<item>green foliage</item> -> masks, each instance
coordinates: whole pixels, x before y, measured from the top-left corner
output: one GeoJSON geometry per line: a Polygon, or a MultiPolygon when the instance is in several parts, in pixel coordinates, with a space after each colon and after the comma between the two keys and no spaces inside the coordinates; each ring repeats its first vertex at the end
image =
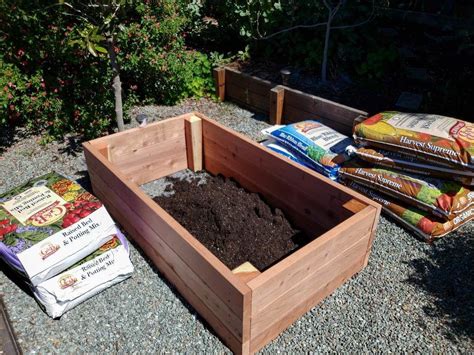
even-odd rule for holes
{"type": "Polygon", "coordinates": [[[392,47],[381,47],[367,54],[366,61],[362,62],[356,69],[357,73],[362,76],[367,77],[371,79],[379,79],[383,77],[388,70],[392,68],[396,63],[398,59],[398,52],[395,47],[391,46],[392,47]]]}
{"type": "MultiPolygon", "coordinates": [[[[240,38],[240,47],[249,45],[249,54],[275,62],[281,62],[318,70],[322,63],[325,29],[324,23],[327,21],[328,11],[322,0],[308,1],[281,0],[277,1],[263,0],[225,0],[223,1],[209,1],[212,5],[207,9],[218,21],[222,36],[222,45],[230,41],[237,44],[240,38]],[[289,31],[282,31],[295,26],[308,26],[289,31]],[[275,36],[271,36],[280,31],[283,32],[275,36]],[[316,27],[310,27],[316,24],[323,24],[316,27]]],[[[398,57],[391,47],[387,47],[377,39],[377,15],[374,20],[363,26],[346,29],[332,29],[329,50],[330,68],[360,76],[374,78],[380,77],[385,70],[391,70],[397,63],[398,57]]],[[[340,26],[356,24],[368,18],[373,9],[371,1],[345,1],[333,21],[333,26],[340,26]]],[[[387,0],[375,0],[375,6],[387,6],[387,0]]],[[[329,3],[336,4],[335,0],[329,3]]]]}
{"type": "MultiPolygon", "coordinates": [[[[23,125],[32,131],[45,133],[44,141],[60,137],[69,132],[81,133],[86,138],[95,137],[111,129],[113,125],[114,107],[114,96],[110,88],[111,68],[105,54],[106,50],[103,44],[102,30],[96,26],[79,21],[74,17],[68,15],[65,6],[46,0],[2,0],[0,4],[0,103],[0,126],[11,125],[23,125]]],[[[119,16],[125,20],[117,24],[118,31],[115,50],[122,71],[121,75],[124,99],[124,113],[131,106],[140,102],[173,104],[186,97],[207,95],[212,89],[211,62],[207,55],[188,49],[185,44],[185,37],[191,25],[188,5],[194,1],[152,0],[141,2],[124,1],[119,16]]]]}

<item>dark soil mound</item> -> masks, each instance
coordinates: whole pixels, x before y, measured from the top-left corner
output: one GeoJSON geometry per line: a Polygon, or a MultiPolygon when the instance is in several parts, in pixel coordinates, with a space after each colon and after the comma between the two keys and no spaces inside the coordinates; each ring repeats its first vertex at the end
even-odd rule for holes
{"type": "Polygon", "coordinates": [[[264,202],[258,194],[247,192],[233,181],[220,177],[209,177],[206,184],[199,185],[197,181],[189,182],[185,180],[172,179],[174,194],[167,197],[161,195],[153,199],[169,213],[224,263],[231,269],[249,261],[260,270],[264,270],[291,252],[304,245],[310,240],[301,232],[293,228],[280,209],[273,209],[264,202]]]}

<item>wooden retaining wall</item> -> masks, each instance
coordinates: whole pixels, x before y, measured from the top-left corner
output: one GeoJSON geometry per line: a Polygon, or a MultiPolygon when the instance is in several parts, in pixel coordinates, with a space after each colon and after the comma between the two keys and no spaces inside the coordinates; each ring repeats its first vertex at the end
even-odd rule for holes
{"type": "Polygon", "coordinates": [[[315,119],[344,134],[351,135],[354,120],[363,117],[367,117],[367,113],[347,106],[293,89],[283,85],[279,85],[241,72],[237,70],[225,67],[213,69],[216,86],[216,93],[220,101],[230,100],[253,111],[264,113],[269,115],[270,124],[284,124],[296,122],[308,119],[315,119]]]}

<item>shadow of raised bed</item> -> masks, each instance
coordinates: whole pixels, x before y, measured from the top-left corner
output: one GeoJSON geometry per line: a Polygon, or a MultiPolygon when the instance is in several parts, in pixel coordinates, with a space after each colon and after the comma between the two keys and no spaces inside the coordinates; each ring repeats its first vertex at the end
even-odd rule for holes
{"type": "Polygon", "coordinates": [[[472,272],[474,268],[474,237],[468,230],[441,241],[426,252],[428,256],[411,261],[414,272],[408,281],[424,290],[434,298],[432,304],[423,309],[428,316],[444,319],[454,335],[474,337],[474,276],[472,272]]]}

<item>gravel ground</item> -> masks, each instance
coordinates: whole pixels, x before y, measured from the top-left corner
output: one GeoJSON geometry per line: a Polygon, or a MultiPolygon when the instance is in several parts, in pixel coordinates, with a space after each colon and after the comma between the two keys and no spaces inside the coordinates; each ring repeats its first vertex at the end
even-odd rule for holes
{"type": "MultiPolygon", "coordinates": [[[[474,227],[472,223],[432,246],[423,243],[382,216],[368,267],[337,290],[323,302],[309,312],[262,351],[267,353],[284,352],[447,352],[462,353],[474,351],[474,278],[474,227]]],[[[210,330],[195,312],[140,252],[132,245],[131,258],[136,268],[133,277],[105,291],[67,313],[59,320],[52,320],[41,311],[33,299],[16,284],[4,267],[0,273],[0,293],[3,297],[21,347],[25,353],[66,353],[110,351],[115,352],[222,352],[228,350],[210,330]]],[[[0,193],[31,178],[52,170],[77,179],[87,185],[86,165],[80,149],[73,138],[43,147],[38,144],[39,137],[22,137],[18,133],[15,143],[5,149],[0,159],[0,193]]],[[[203,113],[257,140],[262,138],[259,132],[266,125],[261,118],[230,104],[218,104],[207,100],[187,101],[175,107],[145,107],[133,109],[132,114],[146,113],[152,121],[195,110],[203,113]]],[[[146,185],[145,190],[152,194],[165,187],[160,181],[146,185]]]]}

